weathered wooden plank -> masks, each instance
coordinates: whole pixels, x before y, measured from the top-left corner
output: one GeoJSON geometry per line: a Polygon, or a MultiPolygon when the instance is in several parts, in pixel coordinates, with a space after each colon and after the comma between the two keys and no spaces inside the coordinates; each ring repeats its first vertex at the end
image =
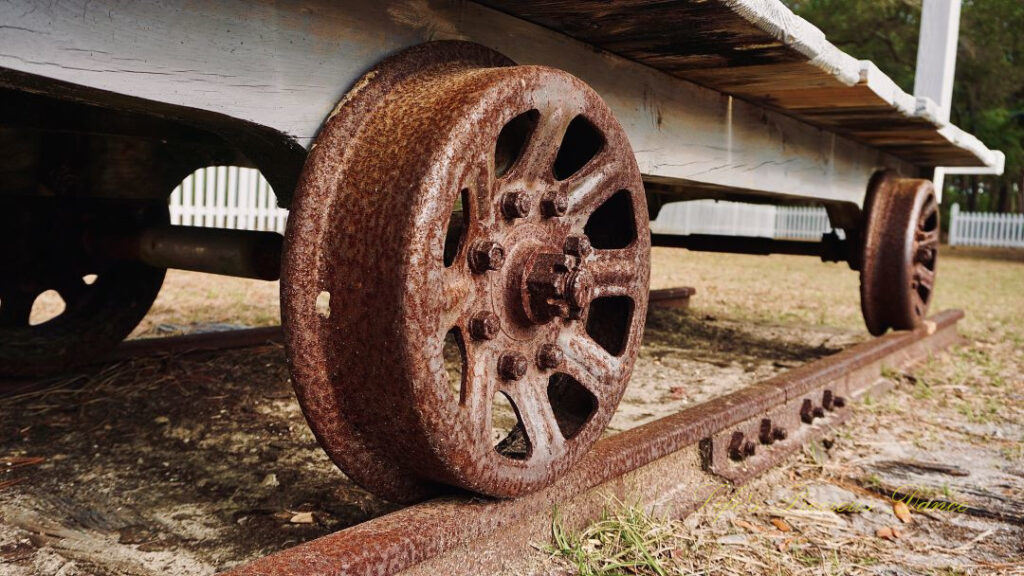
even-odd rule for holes
{"type": "MultiPolygon", "coordinates": [[[[918,95],[942,97],[944,106],[905,93],[868,61],[860,62],[834,47],[817,28],[793,14],[777,0],[743,0],[693,1],[637,0],[581,4],[568,0],[545,0],[521,3],[514,0],[479,0],[508,13],[545,26],[668,73],[783,112],[807,122],[857,139],[871,146],[884,144],[886,137],[873,135],[886,130],[890,120],[919,122],[926,130],[916,131],[923,149],[918,150],[909,142],[899,148],[885,150],[917,165],[992,166],[998,162],[994,154],[976,139],[948,123],[949,70],[939,75],[948,83],[918,95]],[[870,133],[854,132],[832,115],[820,111],[840,110],[852,123],[875,122],[879,130],[870,133]],[[932,136],[941,138],[941,146],[932,136]]],[[[936,24],[924,32],[943,26],[942,33],[949,36],[952,14],[935,14],[936,24]]]]}
{"type": "MultiPolygon", "coordinates": [[[[450,0],[393,2],[312,0],[303,3],[224,1],[220,2],[81,0],[52,3],[16,0],[0,5],[0,67],[173,106],[212,112],[280,131],[307,147],[333,106],[363,72],[389,53],[427,40],[464,39],[488,45],[522,63],[543,64],[567,70],[589,83],[607,100],[628,133],[642,171],[648,179],[695,191],[715,189],[860,205],[870,173],[885,166],[910,175],[916,168],[895,157],[788,117],[670,76],[647,66],[593,48],[555,32],[476,4],[450,0]]],[[[776,49],[773,44],[728,55],[739,64],[768,58],[776,49]]],[[[718,34],[762,39],[758,32],[739,26],[718,34]]],[[[267,165],[253,158],[272,182],[267,165]]],[[[97,93],[92,97],[101,102],[110,94],[97,93]]]]}

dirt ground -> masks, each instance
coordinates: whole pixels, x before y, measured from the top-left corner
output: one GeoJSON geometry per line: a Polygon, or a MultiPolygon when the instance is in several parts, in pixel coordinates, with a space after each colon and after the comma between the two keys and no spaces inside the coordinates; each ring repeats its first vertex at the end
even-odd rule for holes
{"type": "MultiPolygon", "coordinates": [[[[394,508],[349,483],[318,448],[292,395],[280,346],[131,360],[53,382],[47,390],[0,401],[0,575],[108,575],[209,574],[387,512],[394,508]]],[[[737,492],[725,490],[688,520],[646,518],[655,537],[645,553],[669,573],[946,574],[1024,573],[1024,406],[1024,259],[1019,252],[945,251],[935,306],[967,309],[961,328],[971,342],[950,354],[933,358],[910,375],[889,374],[895,389],[875,403],[856,407],[852,423],[838,431],[829,448],[817,446],[737,492]],[[891,491],[907,487],[969,507],[969,512],[912,511],[909,524],[893,516],[891,491]],[[876,531],[896,526],[901,537],[880,538],[876,531]],[[849,502],[871,506],[867,509],[833,511],[849,502]]],[[[655,249],[652,287],[696,286],[691,311],[652,310],[633,379],[608,433],[629,428],[831,353],[868,337],[860,322],[855,272],[801,257],[714,255],[655,249]]],[[[152,337],[219,327],[277,324],[277,285],[172,271],[158,301],[134,337],[152,337]]],[[[548,564],[558,571],[605,574],[610,548],[598,537],[581,538],[576,555],[557,552],[548,564]]]]}

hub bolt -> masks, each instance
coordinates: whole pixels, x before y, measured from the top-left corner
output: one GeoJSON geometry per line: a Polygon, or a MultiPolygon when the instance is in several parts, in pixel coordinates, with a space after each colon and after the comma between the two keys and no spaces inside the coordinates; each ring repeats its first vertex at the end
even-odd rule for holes
{"type": "Polygon", "coordinates": [[[834,400],[833,393],[831,390],[826,389],[823,393],[822,402],[822,406],[825,410],[832,411],[834,408],[833,404],[834,400]]]}
{"type": "Polygon", "coordinates": [[[775,427],[772,431],[772,435],[776,441],[777,440],[781,441],[786,439],[788,435],[786,429],[781,427],[775,427]]]}
{"type": "Polygon", "coordinates": [[[756,446],[754,442],[750,441],[746,441],[743,446],[744,456],[749,457],[755,455],[756,451],[756,446]]]}
{"type": "Polygon", "coordinates": [[[731,436],[727,452],[730,459],[739,461],[745,458],[744,448],[744,435],[742,432],[736,431],[731,436]]]}
{"type": "Polygon", "coordinates": [[[825,415],[825,410],[821,407],[815,407],[812,412],[814,417],[817,418],[823,418],[825,415]]]}
{"type": "Polygon", "coordinates": [[[528,367],[528,362],[525,356],[517,352],[503,352],[498,361],[499,374],[502,379],[507,380],[518,380],[524,376],[528,367]]]}
{"type": "Polygon", "coordinates": [[[803,423],[809,424],[813,422],[814,416],[813,411],[813,407],[812,403],[810,399],[804,399],[801,405],[800,412],[800,418],[803,423]]]}
{"type": "Polygon", "coordinates": [[[564,355],[561,349],[556,344],[544,344],[539,348],[537,356],[537,364],[540,369],[545,370],[558,368],[562,363],[564,359],[564,355]]]}
{"type": "Polygon", "coordinates": [[[505,252],[503,247],[499,243],[492,241],[477,241],[472,246],[469,252],[469,264],[474,273],[481,273],[491,270],[497,270],[501,268],[504,263],[505,257],[505,252]]]}
{"type": "Polygon", "coordinates": [[[469,324],[470,334],[474,340],[491,340],[497,335],[500,329],[500,325],[498,317],[492,312],[485,311],[476,313],[470,320],[469,324]]]}
{"type": "Polygon", "coordinates": [[[541,209],[544,216],[549,218],[554,217],[560,217],[565,215],[568,209],[568,199],[566,195],[558,192],[549,192],[542,197],[541,204],[541,209]]]}
{"type": "Polygon", "coordinates": [[[564,253],[579,258],[585,258],[591,254],[593,250],[591,243],[588,237],[584,236],[568,236],[564,245],[564,253]]]}
{"type": "Polygon", "coordinates": [[[846,401],[845,397],[841,396],[836,396],[833,401],[834,406],[837,408],[842,408],[846,406],[846,401]]]}
{"type": "Polygon", "coordinates": [[[527,194],[523,192],[509,192],[502,195],[501,206],[502,212],[507,219],[523,218],[529,214],[530,210],[529,198],[527,194]]]}
{"type": "Polygon", "coordinates": [[[775,439],[772,433],[773,431],[772,423],[771,419],[765,418],[761,420],[759,432],[759,440],[762,444],[769,445],[773,443],[775,439]]]}

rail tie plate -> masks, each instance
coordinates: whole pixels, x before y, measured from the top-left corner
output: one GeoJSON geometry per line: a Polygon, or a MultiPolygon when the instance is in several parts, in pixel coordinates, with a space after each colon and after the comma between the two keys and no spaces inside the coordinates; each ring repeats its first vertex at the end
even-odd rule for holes
{"type": "Polygon", "coordinates": [[[664,514],[679,516],[691,512],[724,482],[740,485],[776,464],[810,440],[818,438],[847,417],[850,405],[869,393],[880,394],[888,389],[880,376],[883,368],[898,369],[907,367],[957,342],[956,322],[964,316],[958,309],[941,312],[915,330],[887,334],[727,395],[602,440],[571,471],[548,488],[515,500],[494,500],[470,496],[438,498],[406,508],[277,553],[230,571],[229,576],[372,574],[478,574],[529,569],[531,544],[548,541],[555,507],[566,528],[577,529],[599,517],[612,498],[637,504],[664,514]]]}

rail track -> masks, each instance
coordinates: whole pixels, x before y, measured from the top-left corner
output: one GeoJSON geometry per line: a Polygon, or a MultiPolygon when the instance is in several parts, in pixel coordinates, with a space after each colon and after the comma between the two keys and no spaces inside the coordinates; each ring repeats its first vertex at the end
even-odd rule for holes
{"type": "Polygon", "coordinates": [[[503,500],[467,495],[432,499],[277,553],[227,572],[225,576],[428,574],[482,574],[529,571],[531,546],[548,541],[555,513],[568,528],[577,528],[599,516],[613,498],[677,516],[691,512],[724,482],[739,486],[774,466],[812,440],[826,436],[849,416],[851,407],[867,395],[883,394],[889,387],[880,377],[883,369],[903,369],[958,342],[957,323],[964,315],[960,310],[946,310],[934,316],[912,331],[889,333],[724,396],[599,441],[580,463],[549,487],[517,499],[503,500]]]}

